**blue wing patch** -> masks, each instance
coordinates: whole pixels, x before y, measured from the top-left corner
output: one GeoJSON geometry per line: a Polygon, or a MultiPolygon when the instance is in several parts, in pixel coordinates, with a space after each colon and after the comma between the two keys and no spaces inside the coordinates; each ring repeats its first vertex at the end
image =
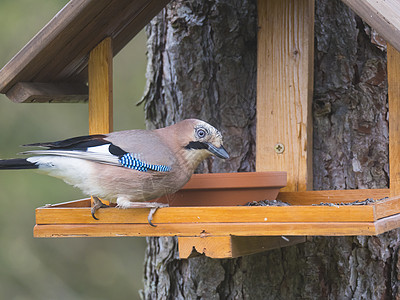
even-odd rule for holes
{"type": "Polygon", "coordinates": [[[149,164],[137,158],[136,158],[129,153],[126,153],[119,158],[119,162],[120,162],[122,166],[143,172],[148,172],[146,171],[151,170],[161,172],[169,172],[171,169],[171,167],[163,165],[149,164]]]}

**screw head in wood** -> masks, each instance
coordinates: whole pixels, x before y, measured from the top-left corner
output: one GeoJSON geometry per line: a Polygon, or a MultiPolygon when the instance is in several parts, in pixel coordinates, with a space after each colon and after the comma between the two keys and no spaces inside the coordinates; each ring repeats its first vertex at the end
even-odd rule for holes
{"type": "Polygon", "coordinates": [[[282,154],[284,152],[285,148],[283,144],[281,143],[277,143],[274,148],[276,153],[278,154],[282,154]]]}

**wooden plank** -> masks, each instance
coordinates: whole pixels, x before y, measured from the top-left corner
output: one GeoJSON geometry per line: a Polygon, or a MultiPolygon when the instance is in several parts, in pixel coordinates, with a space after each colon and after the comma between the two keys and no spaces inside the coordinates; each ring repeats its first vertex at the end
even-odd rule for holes
{"type": "Polygon", "coordinates": [[[307,241],[305,237],[298,237],[292,236],[283,238],[279,236],[275,236],[267,237],[263,236],[259,237],[218,236],[217,236],[211,237],[178,237],[179,257],[183,259],[189,258],[203,254],[212,258],[232,258],[261,252],[273,249],[280,248],[307,241]]]}
{"type": "Polygon", "coordinates": [[[400,52],[389,44],[388,43],[387,52],[387,61],[388,83],[389,120],[389,160],[390,182],[390,197],[400,195],[400,52]]]}
{"type": "MultiPolygon", "coordinates": [[[[4,94],[13,86],[18,82],[27,82],[32,81],[36,73],[41,69],[49,62],[54,61],[54,57],[65,45],[69,43],[78,32],[88,24],[91,18],[99,13],[102,9],[102,5],[108,1],[100,0],[71,0],[60,12],[27,43],[3,68],[0,72],[0,92],[4,94]]],[[[50,77],[55,74],[49,74],[50,77]]]]}
{"type": "Polygon", "coordinates": [[[5,93],[18,82],[48,82],[59,81],[64,82],[68,81],[79,82],[84,84],[88,81],[87,70],[89,52],[107,36],[111,36],[113,40],[113,54],[116,55],[152,18],[170,1],[142,0],[133,1],[127,0],[71,0],[30,42],[26,44],[0,72],[0,92],[5,93]]]}
{"type": "Polygon", "coordinates": [[[374,204],[375,216],[376,220],[386,217],[394,215],[400,213],[400,196],[395,196],[397,197],[392,197],[378,202],[374,204]]]}
{"type": "Polygon", "coordinates": [[[370,198],[377,200],[387,197],[389,197],[389,189],[357,189],[353,190],[327,190],[315,191],[293,192],[280,192],[277,197],[277,199],[289,203],[293,205],[307,205],[318,204],[322,202],[327,203],[335,203],[361,201],[370,198]]]}
{"type": "MultiPolygon", "coordinates": [[[[150,22],[152,18],[158,14],[162,8],[166,6],[171,0],[143,0],[139,1],[135,1],[130,1],[123,8],[119,8],[117,12],[113,14],[108,11],[106,15],[101,15],[99,19],[100,24],[104,24],[104,19],[112,18],[111,22],[106,24],[108,33],[112,36],[113,42],[113,50],[114,56],[118,54],[131,40],[138,33],[144,28],[144,26],[150,22]],[[127,12],[125,14],[121,12],[127,12]]],[[[71,76],[77,79],[84,81],[87,76],[87,67],[82,63],[79,67],[71,64],[57,75],[62,78],[71,76]]],[[[85,47],[79,50],[85,53],[90,50],[85,47]]],[[[116,0],[114,6],[116,4],[121,7],[121,0],[116,0]]],[[[102,38],[104,34],[100,31],[100,36],[96,36],[96,38],[102,38]]],[[[91,31],[89,35],[93,36],[93,31],[91,31]]],[[[87,35],[83,35],[83,39],[85,39],[87,35]]]]}
{"type": "Polygon", "coordinates": [[[150,0],[138,0],[134,1],[124,0],[107,0],[103,5],[102,9],[97,15],[93,15],[89,23],[78,32],[69,43],[64,46],[56,55],[54,62],[48,62],[45,68],[39,71],[35,77],[38,80],[46,80],[48,77],[48,73],[54,74],[55,80],[62,80],[65,78],[71,78],[74,80],[80,80],[74,76],[80,73],[81,70],[85,69],[85,76],[81,80],[87,79],[87,69],[89,54],[91,50],[107,36],[111,37],[113,41],[113,53],[115,57],[114,48],[115,38],[121,31],[117,28],[134,17],[137,10],[141,10],[150,0]]]}
{"type": "Polygon", "coordinates": [[[310,223],[296,222],[294,223],[252,223],[251,225],[244,223],[206,223],[196,224],[192,223],[186,224],[164,224],[154,227],[147,224],[81,224],[71,225],[67,224],[51,225],[36,225],[34,228],[34,237],[112,237],[135,236],[141,237],[148,236],[194,236],[198,237],[235,235],[240,236],[302,236],[306,235],[325,236],[371,235],[376,235],[375,227],[373,222],[336,222],[310,223]]]}
{"type": "MultiPolygon", "coordinates": [[[[234,223],[238,222],[245,223],[298,222],[370,222],[375,220],[373,206],[369,205],[361,205],[359,206],[303,206],[269,207],[201,207],[168,207],[158,209],[153,218],[153,224],[209,223],[234,223]]],[[[147,224],[148,208],[123,209],[115,208],[109,208],[101,209],[96,212],[96,216],[100,221],[93,219],[90,213],[90,207],[86,208],[38,208],[36,211],[36,224],[103,224],[134,223],[147,224]]]]}
{"type": "Polygon", "coordinates": [[[172,0],[153,0],[151,1],[146,1],[145,5],[140,9],[136,9],[136,13],[134,18],[131,18],[130,22],[125,22],[120,25],[121,28],[117,30],[118,34],[114,39],[115,41],[114,52],[117,53],[142,29],[172,0]]]}
{"type": "Polygon", "coordinates": [[[381,234],[388,231],[399,228],[400,226],[400,214],[398,214],[384,218],[381,219],[375,222],[376,231],[376,235],[381,234]]]}
{"type": "Polygon", "coordinates": [[[75,78],[74,74],[83,67],[88,65],[90,51],[98,45],[103,40],[110,35],[111,30],[107,31],[113,18],[119,19],[120,15],[119,12],[121,9],[120,5],[116,5],[116,2],[121,3],[123,8],[126,6],[127,0],[101,0],[95,14],[91,12],[87,16],[83,15],[79,18],[86,18],[84,27],[81,19],[76,20],[78,24],[73,24],[71,29],[75,34],[71,36],[60,36],[60,43],[65,44],[57,53],[53,53],[53,58],[44,62],[42,68],[36,71],[34,77],[36,81],[47,81],[50,73],[52,76],[56,81],[68,80],[79,81],[83,83],[88,81],[88,74],[86,68],[85,80],[75,78]],[[65,42],[64,38],[69,38],[69,43],[65,42]]]}
{"type": "Polygon", "coordinates": [[[203,254],[209,257],[214,258],[232,258],[232,245],[230,236],[214,236],[212,237],[178,237],[178,243],[179,255],[180,259],[184,259],[196,256],[203,254]]]}
{"type": "Polygon", "coordinates": [[[288,171],[288,184],[284,191],[302,191],[312,188],[312,123],[311,106],[313,83],[314,0],[258,0],[258,20],[259,24],[258,39],[257,90],[257,138],[256,144],[257,150],[256,167],[257,171],[288,171]]]}
{"type": "Polygon", "coordinates": [[[44,208],[80,208],[78,207],[89,208],[91,205],[91,200],[90,198],[88,199],[81,199],[65,202],[63,202],[55,204],[47,204],[44,206],[37,208],[37,210],[40,210],[44,208]]]}
{"type": "Polygon", "coordinates": [[[347,5],[367,23],[377,31],[381,35],[385,38],[385,40],[394,46],[400,52],[400,2],[397,0],[341,0],[347,5]]]}
{"type": "Polygon", "coordinates": [[[109,37],[105,39],[91,51],[89,61],[89,134],[102,134],[111,132],[113,129],[113,93],[112,62],[113,58],[112,51],[112,44],[111,39],[109,37]]]}
{"type": "Polygon", "coordinates": [[[66,102],[70,103],[85,102],[88,100],[88,87],[80,83],[50,83],[18,82],[7,92],[6,96],[15,103],[30,103],[34,102],[38,103],[49,102],[66,102]]]}

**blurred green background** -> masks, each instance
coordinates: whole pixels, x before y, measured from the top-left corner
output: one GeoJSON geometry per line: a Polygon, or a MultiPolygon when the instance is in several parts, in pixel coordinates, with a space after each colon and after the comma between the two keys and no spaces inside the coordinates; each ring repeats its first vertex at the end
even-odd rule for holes
{"type": "MultiPolygon", "coordinates": [[[[145,242],[144,238],[77,238],[51,239],[33,239],[32,229],[35,223],[34,214],[35,208],[50,203],[56,203],[85,197],[79,191],[59,180],[27,170],[22,171],[0,171],[0,299],[139,299],[138,290],[142,288],[142,277],[145,242]]],[[[0,158],[13,158],[21,149],[19,145],[28,143],[57,140],[75,136],[88,134],[88,109],[86,104],[14,104],[3,95],[0,95],[0,158]]],[[[114,130],[144,128],[144,118],[143,107],[136,107],[135,103],[140,100],[144,90],[145,80],[146,56],[145,35],[143,31],[114,58],[114,130]]],[[[0,0],[0,67],[4,66],[67,2],[59,0],[0,0]]]]}

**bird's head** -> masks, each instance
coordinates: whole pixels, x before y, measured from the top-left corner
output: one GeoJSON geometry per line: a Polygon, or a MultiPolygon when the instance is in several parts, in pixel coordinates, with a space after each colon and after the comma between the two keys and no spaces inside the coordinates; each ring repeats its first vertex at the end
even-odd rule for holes
{"type": "Polygon", "coordinates": [[[201,120],[191,119],[193,126],[190,127],[192,130],[190,137],[190,141],[185,145],[185,149],[189,150],[198,151],[203,151],[205,155],[214,155],[220,158],[226,159],[229,158],[229,155],[223,146],[223,141],[221,133],[215,128],[209,124],[201,120]]]}
{"type": "Polygon", "coordinates": [[[223,139],[221,133],[215,128],[209,124],[203,121],[195,119],[187,119],[174,125],[177,138],[178,139],[184,153],[186,159],[196,165],[206,158],[212,155],[225,159],[229,158],[229,155],[223,146],[223,139]]]}

